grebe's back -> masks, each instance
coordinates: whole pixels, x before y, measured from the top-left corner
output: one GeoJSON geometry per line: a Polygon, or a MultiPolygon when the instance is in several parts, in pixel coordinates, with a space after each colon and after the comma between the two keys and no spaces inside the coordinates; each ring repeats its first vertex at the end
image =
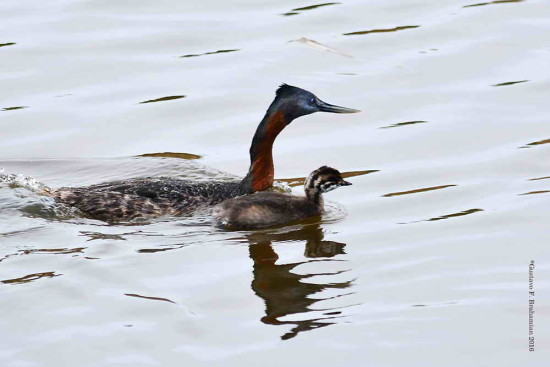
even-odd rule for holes
{"type": "Polygon", "coordinates": [[[227,199],[252,192],[251,190],[247,190],[241,181],[211,181],[199,182],[166,177],[156,177],[152,178],[140,178],[110,182],[84,187],[61,188],[50,194],[63,203],[76,207],[89,217],[109,222],[129,221],[138,218],[151,218],[168,215],[188,215],[201,208],[212,206],[227,199]]]}

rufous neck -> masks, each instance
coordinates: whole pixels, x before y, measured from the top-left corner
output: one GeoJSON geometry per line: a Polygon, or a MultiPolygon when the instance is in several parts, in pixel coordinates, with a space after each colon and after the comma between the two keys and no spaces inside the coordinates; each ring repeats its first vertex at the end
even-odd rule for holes
{"type": "Polygon", "coordinates": [[[270,107],[259,125],[254,136],[250,149],[250,158],[251,162],[248,174],[253,191],[262,191],[268,189],[273,185],[274,175],[274,168],[272,150],[274,141],[281,131],[287,126],[289,122],[284,113],[279,111],[271,111],[270,107]]]}

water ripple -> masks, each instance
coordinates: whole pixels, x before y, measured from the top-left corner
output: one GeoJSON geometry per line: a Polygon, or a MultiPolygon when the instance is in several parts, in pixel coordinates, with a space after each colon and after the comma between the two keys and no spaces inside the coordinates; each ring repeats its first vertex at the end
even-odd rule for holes
{"type": "Polygon", "coordinates": [[[47,272],[30,274],[19,278],[9,279],[0,281],[1,283],[8,284],[16,285],[19,284],[23,284],[35,281],[42,278],[51,278],[56,277],[61,275],[63,274],[56,274],[56,273],[52,271],[53,272],[47,272]]]}
{"type": "Polygon", "coordinates": [[[496,0],[498,1],[494,1],[481,3],[472,4],[463,6],[463,8],[476,7],[481,6],[498,4],[509,3],[516,3],[525,1],[523,0],[496,0]]]}
{"type": "Polygon", "coordinates": [[[169,302],[174,304],[178,304],[177,303],[167,298],[158,297],[146,296],[136,294],[126,293],[124,295],[131,297],[141,298],[151,300],[155,300],[169,302]]]}
{"type": "Polygon", "coordinates": [[[14,231],[0,233],[0,237],[8,237],[24,234],[38,230],[44,228],[43,226],[36,226],[38,227],[33,227],[22,230],[18,230],[14,231]]]}
{"type": "Polygon", "coordinates": [[[476,209],[470,209],[459,212],[432,218],[431,218],[426,221],[434,221],[443,220],[455,217],[458,217],[471,214],[478,212],[485,211],[482,209],[474,208],[476,209]]]}
{"type": "Polygon", "coordinates": [[[400,224],[407,224],[418,223],[428,221],[437,221],[457,217],[468,215],[478,212],[484,211],[484,209],[474,208],[475,209],[470,209],[458,212],[437,217],[434,217],[426,220],[422,220],[409,222],[399,223],[400,224]]]}
{"type": "Polygon", "coordinates": [[[442,189],[450,187],[454,187],[458,185],[451,184],[449,185],[443,185],[434,187],[430,187],[417,189],[406,191],[389,193],[381,196],[384,197],[391,197],[395,196],[412,194],[417,193],[436,190],[442,189]]]}
{"type": "Polygon", "coordinates": [[[535,181],[539,180],[550,179],[550,176],[543,176],[545,177],[541,177],[528,179],[530,181],[535,181]]]}
{"type": "Polygon", "coordinates": [[[491,86],[495,87],[508,86],[521,83],[529,82],[529,80],[521,80],[519,81],[514,81],[499,83],[491,86]]]}
{"type": "Polygon", "coordinates": [[[538,191],[533,191],[521,194],[518,195],[529,195],[536,194],[549,193],[550,191],[550,190],[542,190],[538,191]]]}
{"type": "Polygon", "coordinates": [[[545,139],[543,140],[537,141],[529,143],[524,146],[520,147],[521,148],[529,148],[533,146],[541,145],[550,143],[550,139],[545,139]]]}
{"type": "MultiPolygon", "coordinates": [[[[0,258],[0,262],[15,256],[25,255],[38,254],[69,254],[84,253],[85,247],[79,247],[75,248],[65,248],[43,249],[30,249],[18,250],[17,252],[5,255],[4,257],[0,258]]],[[[73,256],[78,256],[77,254],[73,256]]]]}
{"type": "Polygon", "coordinates": [[[31,254],[68,254],[83,253],[83,250],[87,249],[86,248],[86,247],[78,247],[74,248],[65,248],[43,249],[30,249],[20,250],[19,253],[28,255],[31,254]]]}
{"type": "Polygon", "coordinates": [[[178,57],[183,58],[197,57],[201,56],[219,54],[223,53],[227,53],[239,51],[241,50],[237,49],[221,49],[223,50],[212,51],[214,52],[209,52],[198,54],[188,54],[180,56],[178,57]]]}
{"type": "Polygon", "coordinates": [[[176,95],[174,96],[168,96],[150,100],[142,101],[144,102],[138,102],[141,104],[152,103],[166,101],[179,99],[187,97],[184,95],[176,95]]]}
{"type": "Polygon", "coordinates": [[[399,26],[394,28],[384,29],[376,29],[370,30],[345,33],[342,35],[361,35],[373,33],[379,33],[394,32],[403,30],[417,28],[421,26],[419,25],[415,25],[411,26],[399,26]]]}
{"type": "Polygon", "coordinates": [[[148,153],[135,156],[136,157],[150,157],[171,158],[176,158],[189,160],[198,159],[202,158],[202,156],[194,154],[188,153],[165,152],[164,152],[160,153],[148,153]]]}
{"type": "Polygon", "coordinates": [[[336,2],[331,2],[327,3],[322,3],[303,7],[295,8],[288,12],[282,14],[280,15],[286,16],[290,16],[299,14],[299,12],[316,9],[322,7],[341,4],[342,3],[336,2]]]}
{"type": "Polygon", "coordinates": [[[7,107],[2,109],[2,111],[10,111],[24,109],[29,107],[27,106],[16,106],[12,107],[7,107]]]}
{"type": "Polygon", "coordinates": [[[300,39],[288,41],[291,42],[298,42],[310,48],[315,50],[333,53],[346,57],[353,58],[351,54],[343,52],[331,47],[327,46],[316,41],[305,37],[301,37],[300,39]]]}
{"type": "Polygon", "coordinates": [[[419,120],[417,121],[410,121],[398,123],[386,126],[380,127],[382,129],[392,128],[404,126],[415,124],[427,123],[429,121],[419,120]]]}
{"type": "Polygon", "coordinates": [[[145,248],[137,250],[138,253],[152,253],[161,252],[179,249],[189,246],[186,244],[182,245],[176,246],[157,248],[145,248]]]}

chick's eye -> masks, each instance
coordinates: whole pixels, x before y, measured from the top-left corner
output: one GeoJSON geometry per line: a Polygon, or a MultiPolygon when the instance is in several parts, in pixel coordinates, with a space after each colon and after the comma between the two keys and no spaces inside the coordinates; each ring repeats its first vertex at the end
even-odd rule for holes
{"type": "Polygon", "coordinates": [[[312,97],[310,100],[311,103],[314,103],[315,101],[314,97],[313,99],[312,97]]]}

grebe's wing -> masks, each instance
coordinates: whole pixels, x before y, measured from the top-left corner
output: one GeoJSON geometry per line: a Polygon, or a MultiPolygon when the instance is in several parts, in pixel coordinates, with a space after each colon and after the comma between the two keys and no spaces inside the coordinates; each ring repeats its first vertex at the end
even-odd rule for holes
{"type": "Polygon", "coordinates": [[[139,217],[144,218],[170,214],[166,207],[147,198],[113,191],[91,191],[87,188],[63,188],[52,193],[52,195],[62,203],[76,207],[86,215],[92,218],[109,222],[128,221],[139,217]]]}

